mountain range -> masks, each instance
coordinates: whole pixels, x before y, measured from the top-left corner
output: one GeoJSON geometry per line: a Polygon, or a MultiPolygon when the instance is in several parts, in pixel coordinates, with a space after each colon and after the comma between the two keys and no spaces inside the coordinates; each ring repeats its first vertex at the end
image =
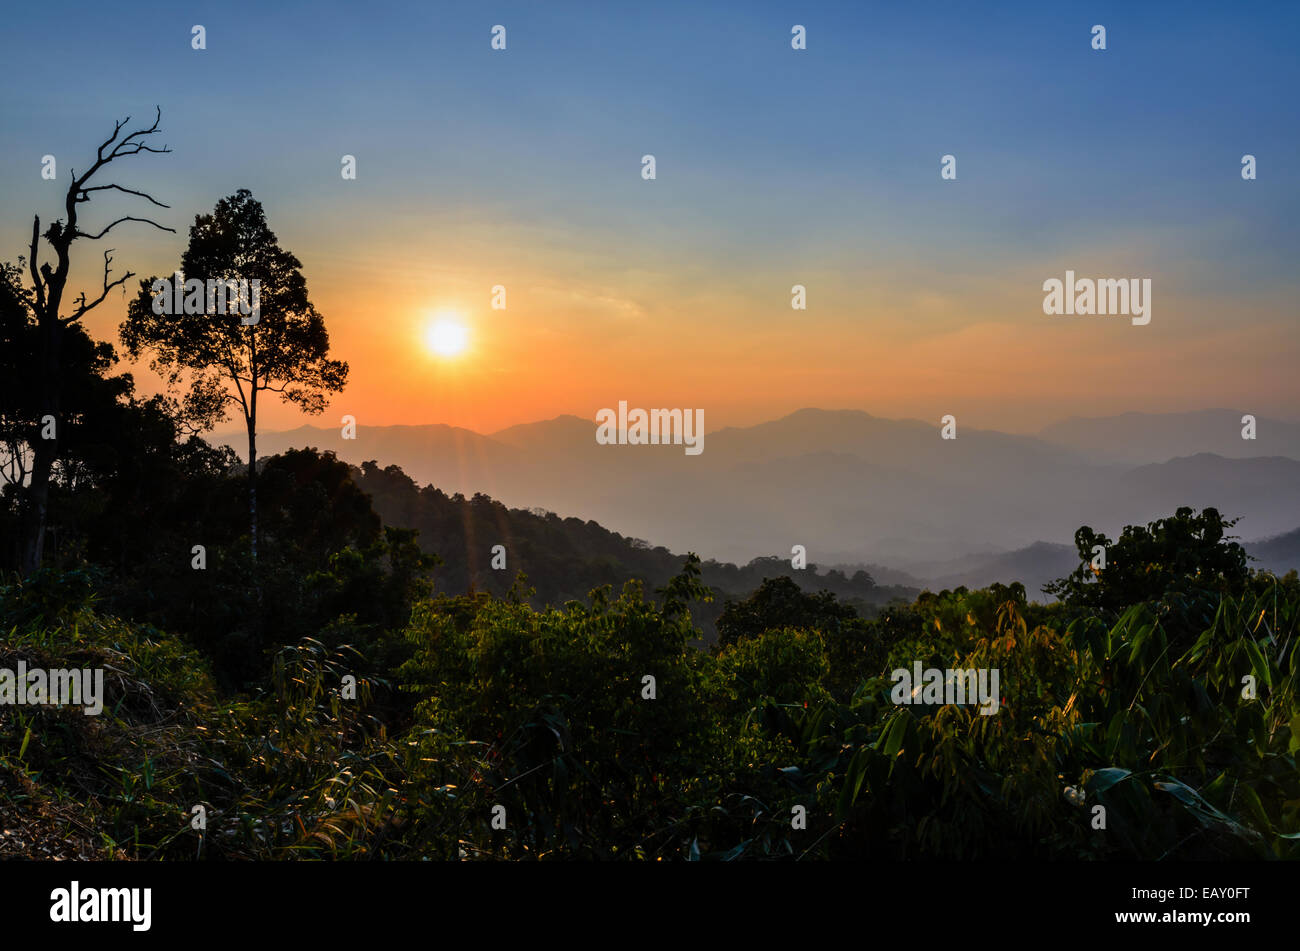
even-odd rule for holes
{"type": "MultiPolygon", "coordinates": [[[[1300,523],[1300,424],[1258,417],[1255,440],[1242,439],[1242,412],[1226,410],[1066,419],[1029,436],[958,425],[955,439],[942,439],[940,422],[879,418],[857,410],[803,409],[771,422],[706,432],[701,455],[686,455],[681,445],[599,445],[594,422],[567,415],[484,434],[445,425],[357,427],[355,439],[344,439],[340,429],[311,427],[259,434],[259,450],[267,454],[311,446],[358,465],[368,459],[399,466],[419,484],[432,484],[448,494],[485,494],[511,507],[542,509],[597,522],[628,537],[741,565],[758,556],[789,556],[793,545],[804,545],[811,562],[870,568],[882,583],[952,586],[1018,578],[1031,589],[1074,568],[1073,533],[1085,523],[1114,537],[1123,527],[1170,515],[1178,506],[1213,507],[1238,521],[1235,535],[1264,543],[1246,546],[1270,568],[1300,567],[1300,538],[1290,530],[1300,523]]],[[[215,438],[241,451],[240,435],[215,438]]]]}

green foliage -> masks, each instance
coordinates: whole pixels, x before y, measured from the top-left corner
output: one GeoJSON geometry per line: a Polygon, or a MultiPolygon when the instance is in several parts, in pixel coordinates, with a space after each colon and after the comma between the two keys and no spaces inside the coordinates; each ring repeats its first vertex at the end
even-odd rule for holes
{"type": "Polygon", "coordinates": [[[58,829],[70,849],[107,857],[730,860],[855,858],[1300,859],[1300,578],[1251,575],[1227,593],[1176,578],[1159,584],[1160,595],[1113,611],[1029,604],[1020,585],[926,593],[869,620],[776,579],[725,611],[724,631],[745,631],[714,650],[701,650],[695,613],[710,593],[694,555],[649,598],[639,581],[539,610],[522,575],[506,594],[434,595],[413,534],[374,526],[326,457],[301,456],[285,464],[316,501],[353,519],[290,531],[310,515],[289,503],[272,537],[297,535],[304,551],[336,549],[304,582],[300,602],[319,634],[287,636],[262,654],[264,672],[249,692],[230,697],[196,648],[154,627],[106,615],[95,572],[45,573],[0,590],[1,667],[19,657],[40,666],[112,666],[108,702],[100,719],[54,708],[5,708],[0,718],[0,816],[15,827],[58,829]],[[891,671],[923,667],[998,669],[1001,706],[987,717],[972,705],[894,705],[891,671]],[[197,803],[209,809],[206,831],[188,824],[197,803]]]}
{"type": "Polygon", "coordinates": [[[728,602],[718,621],[718,646],[725,647],[773,628],[789,625],[810,626],[829,634],[837,634],[859,617],[852,608],[839,604],[833,594],[825,591],[808,595],[790,577],[767,578],[748,598],[739,602],[728,602]]]}
{"type": "MultiPolygon", "coordinates": [[[[417,644],[414,656],[401,668],[401,676],[422,699],[416,709],[420,757],[470,778],[458,784],[459,845],[470,854],[542,858],[561,852],[606,857],[653,853],[672,848],[684,833],[675,827],[676,811],[697,798],[705,779],[692,768],[716,741],[715,730],[696,715],[704,700],[703,657],[687,645],[694,636],[685,600],[699,593],[697,560],[666,588],[662,611],[645,600],[639,584],[630,582],[618,599],[610,601],[607,590],[594,593],[590,604],[535,612],[525,604],[479,597],[434,601],[416,611],[407,635],[417,644]],[[503,833],[486,827],[492,805],[505,805],[509,824],[503,833]],[[654,678],[656,699],[645,699],[646,676],[654,678]]],[[[440,829],[443,818],[426,810],[421,817],[440,829]]]]}
{"type": "Polygon", "coordinates": [[[1181,507],[1172,518],[1159,519],[1146,526],[1127,526],[1116,542],[1084,525],[1076,532],[1075,543],[1082,564],[1072,575],[1049,584],[1045,589],[1069,605],[1115,614],[1139,602],[1153,601],[1175,594],[1204,590],[1234,594],[1242,591],[1249,577],[1245,550],[1225,534],[1236,520],[1225,520],[1216,509],[1206,508],[1197,516],[1191,508],[1181,507]],[[1099,570],[1092,567],[1096,547],[1104,548],[1105,567],[1099,570]]]}

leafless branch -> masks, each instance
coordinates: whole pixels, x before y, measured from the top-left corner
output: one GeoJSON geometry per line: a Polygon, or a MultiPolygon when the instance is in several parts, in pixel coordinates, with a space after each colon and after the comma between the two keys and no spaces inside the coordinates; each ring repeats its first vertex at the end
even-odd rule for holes
{"type": "Polygon", "coordinates": [[[78,178],[73,171],[74,181],[73,187],[77,192],[82,191],[81,186],[102,167],[117,158],[145,152],[164,153],[172,151],[167,147],[154,148],[141,141],[134,141],[139,137],[151,135],[157,132],[160,121],[160,107],[156,107],[156,120],[150,127],[138,130],[127,135],[119,141],[118,136],[130,120],[129,115],[125,120],[116,121],[114,132],[98,147],[96,160],[89,170],[78,178]],[[112,145],[111,151],[104,153],[112,145]]]}
{"type": "Polygon", "coordinates": [[[64,323],[72,323],[100,304],[112,289],[121,285],[134,276],[134,272],[128,270],[119,278],[110,282],[109,277],[111,270],[111,253],[113,249],[107,249],[104,253],[104,267],[103,288],[101,293],[95,300],[88,303],[84,291],[75,302],[79,305],[71,316],[64,319],[64,323]]]}
{"type": "Polygon", "coordinates": [[[32,239],[30,249],[29,266],[35,288],[38,308],[38,313],[43,312],[45,307],[45,288],[38,269],[38,263],[39,215],[34,216],[32,239]]]}
{"type": "Polygon", "coordinates": [[[105,159],[104,150],[116,140],[118,134],[126,123],[130,121],[130,116],[123,120],[115,122],[115,126],[114,133],[106,140],[101,144],[97,150],[97,159],[101,164],[105,159]]]}
{"type": "Polygon", "coordinates": [[[131,216],[126,216],[117,219],[97,234],[91,235],[86,232],[80,231],[75,232],[77,237],[85,237],[92,240],[97,240],[101,238],[117,225],[127,221],[135,221],[150,224],[159,229],[168,232],[175,233],[175,229],[164,226],[151,219],[131,216]]]}
{"type": "MultiPolygon", "coordinates": [[[[156,107],[156,116],[155,121],[149,128],[138,130],[124,137],[114,148],[108,157],[109,161],[121,155],[129,155],[141,150],[154,152],[171,151],[164,146],[163,149],[153,149],[142,143],[131,141],[139,137],[156,133],[160,122],[160,107],[156,107]],[[123,151],[128,145],[132,147],[133,151],[123,151]]],[[[129,120],[129,116],[122,124],[124,126],[129,120]]]]}
{"type": "MultiPolygon", "coordinates": [[[[170,206],[160,202],[155,199],[150,195],[144,192],[126,188],[116,184],[104,185],[78,189],[79,195],[87,195],[91,192],[111,189],[138,196],[145,198],[153,204],[159,207],[166,208],[170,208],[170,206]]],[[[75,200],[79,202],[84,202],[89,201],[89,197],[79,197],[75,200]]]]}

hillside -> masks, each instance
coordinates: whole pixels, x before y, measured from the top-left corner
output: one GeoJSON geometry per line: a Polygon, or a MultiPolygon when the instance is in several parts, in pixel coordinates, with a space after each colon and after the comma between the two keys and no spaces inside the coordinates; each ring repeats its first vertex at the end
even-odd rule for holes
{"type": "Polygon", "coordinates": [[[1245,545],[1246,549],[1256,560],[1255,566],[1281,574],[1294,570],[1300,570],[1300,527],[1289,532],[1245,545]]]}
{"type": "MultiPolygon", "coordinates": [[[[386,524],[417,530],[420,547],[442,559],[432,576],[438,589],[453,594],[475,589],[504,596],[521,570],[536,593],[534,604],[557,604],[585,598],[591,589],[607,584],[619,589],[628,578],[642,579],[648,592],[661,587],[679,572],[684,554],[615,533],[596,523],[541,510],[512,509],[484,495],[451,496],[432,486],[420,487],[397,466],[380,467],[372,461],[352,470],[354,482],[370,496],[375,510],[386,524]],[[504,545],[504,568],[492,567],[502,557],[492,549],[504,545]]],[[[825,590],[866,613],[896,598],[913,598],[917,589],[901,585],[877,585],[867,572],[857,569],[849,575],[835,569],[821,569],[811,561],[806,569],[794,570],[788,557],[755,558],[743,566],[707,560],[702,566],[702,581],[714,591],[714,603],[699,605],[694,611],[710,640],[716,619],[727,599],[739,599],[755,589],[767,578],[788,577],[810,594],[825,590]]]]}
{"type": "MultiPolygon", "coordinates": [[[[864,621],[831,598],[792,597],[788,585],[770,584],[728,611],[726,644],[704,652],[688,611],[703,594],[697,561],[688,560],[657,602],[634,590],[539,611],[510,597],[420,595],[363,649],[331,642],[339,622],[290,639],[279,628],[250,690],[224,691],[210,672],[211,658],[181,634],[105,613],[86,573],[46,573],[0,589],[1,666],[104,669],[101,716],[45,704],[6,708],[0,718],[0,858],[91,858],[125,860],[625,860],[978,859],[1065,861],[1297,859],[1300,855],[1297,672],[1300,590],[1295,579],[1250,578],[1232,546],[1216,541],[1175,549],[1159,524],[1139,534],[1157,561],[1093,584],[1111,606],[1033,605],[1007,586],[921,597],[864,621]],[[979,682],[979,696],[957,701],[898,689],[899,676],[927,662],[1002,676],[979,682]],[[1255,700],[1240,696],[1243,670],[1272,686],[1255,700]],[[1097,835],[1083,804],[1107,810],[1107,835],[1097,835]],[[1173,585],[1151,587],[1152,566],[1173,585]],[[498,807],[511,818],[505,829],[492,824],[498,807]],[[790,820],[802,808],[806,829],[790,820]]],[[[356,601],[342,600],[342,625],[353,625],[356,601]]]]}

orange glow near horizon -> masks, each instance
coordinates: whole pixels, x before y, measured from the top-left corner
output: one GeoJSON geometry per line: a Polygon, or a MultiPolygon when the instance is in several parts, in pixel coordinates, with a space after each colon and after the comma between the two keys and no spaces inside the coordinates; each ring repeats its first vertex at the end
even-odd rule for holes
{"type": "MultiPolygon", "coordinates": [[[[688,247],[635,270],[599,256],[591,260],[495,234],[479,241],[398,234],[365,257],[312,241],[310,222],[283,228],[282,242],[299,253],[313,302],[325,317],[333,356],[350,364],[349,384],[314,418],[265,395],[259,406],[259,428],[268,432],[306,425],[330,427],[352,414],[361,426],[447,424],[486,433],[567,414],[593,420],[598,409],[618,404],[703,408],[709,432],[730,425],[753,425],[807,407],[861,410],[877,416],[935,421],[949,412],[970,427],[1029,433],[1065,417],[1229,407],[1286,418],[1293,415],[1294,365],[1300,354],[1286,301],[1264,295],[1253,304],[1250,324],[1221,322],[1231,302],[1165,292],[1151,325],[1049,317],[1041,313],[1040,268],[1025,265],[972,282],[946,281],[921,265],[896,267],[888,277],[848,270],[809,282],[809,310],[791,311],[788,281],[732,261],[704,281],[688,247]],[[508,289],[508,308],[492,309],[492,287],[508,289]],[[505,270],[497,261],[527,261],[505,270]]],[[[94,337],[115,342],[125,303],[113,297],[87,323],[94,337]]],[[[161,383],[145,364],[129,366],[142,396],[159,391],[161,383]]],[[[164,273],[173,253],[133,262],[142,274],[164,273]]],[[[84,284],[98,279],[89,263],[84,284]]],[[[233,417],[218,429],[236,429],[233,417]]]]}

